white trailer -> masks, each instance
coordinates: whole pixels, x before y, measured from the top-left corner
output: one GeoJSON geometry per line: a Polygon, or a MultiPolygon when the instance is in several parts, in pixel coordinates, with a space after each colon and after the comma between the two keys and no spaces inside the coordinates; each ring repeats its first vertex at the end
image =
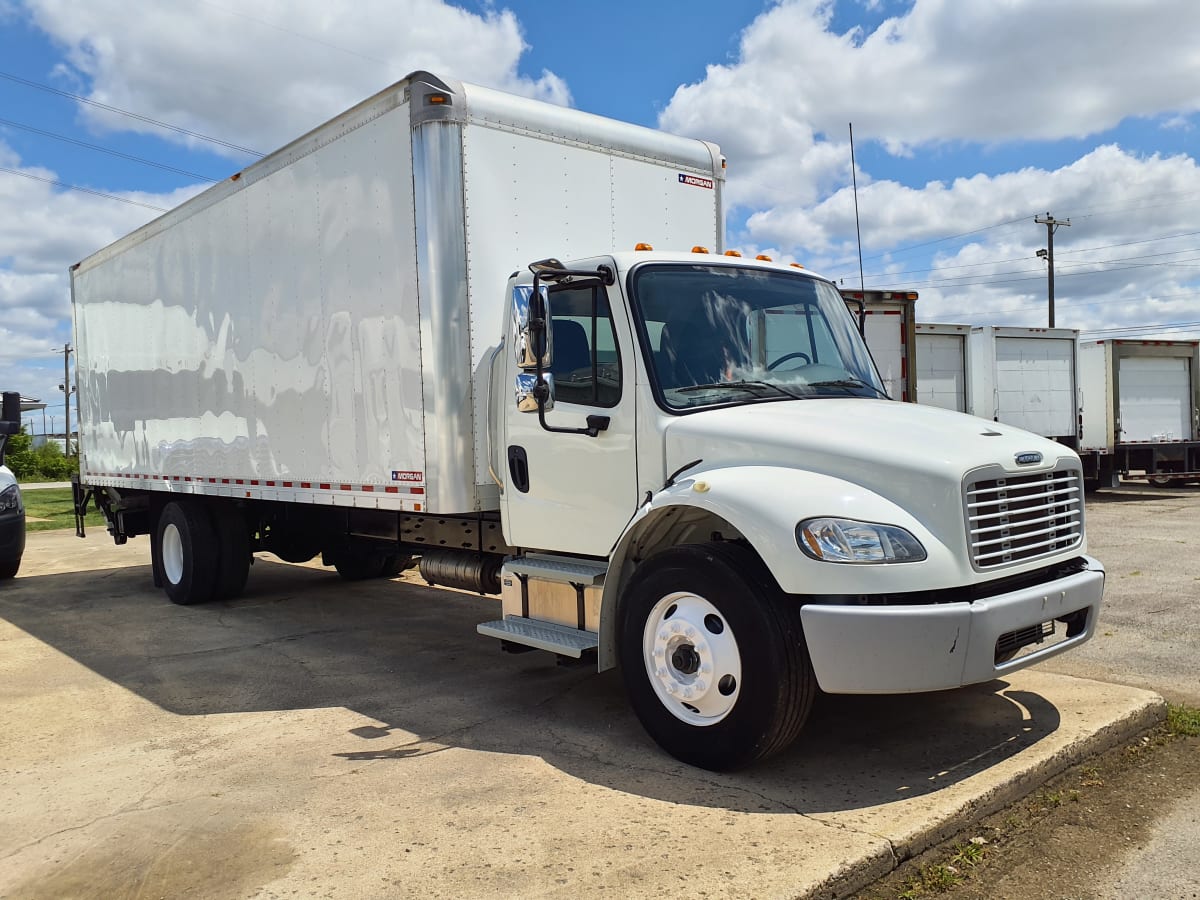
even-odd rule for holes
{"type": "Polygon", "coordinates": [[[888,394],[891,398],[907,402],[915,400],[916,374],[911,362],[914,356],[915,305],[919,295],[914,291],[860,290],[842,288],[841,292],[851,312],[859,319],[860,329],[888,394]]]}
{"type": "Polygon", "coordinates": [[[1085,342],[1080,344],[1080,374],[1083,400],[1081,454],[1088,482],[1110,487],[1118,476],[1143,477],[1159,487],[1200,477],[1200,341],[1175,341],[1110,340],[1085,342]]]}
{"type": "Polygon", "coordinates": [[[500,596],[500,617],[477,627],[512,651],[536,648],[621,669],[634,710],[656,742],[684,761],[719,770],[745,764],[786,747],[799,733],[815,694],[932,691],[988,681],[1086,642],[1097,625],[1104,568],[1086,554],[1080,461],[1071,450],[1015,428],[889,400],[838,288],[808,270],[721,254],[723,163],[718,147],[417,73],[80,263],[72,272],[82,438],[76,513],[95,498],[117,543],[148,534],[155,580],[175,603],[225,602],[245,589],[251,553],[267,550],[291,562],[320,556],[347,578],[387,577],[417,558],[427,580],[500,596]]]}
{"type": "Polygon", "coordinates": [[[1016,426],[1075,448],[1078,444],[1079,418],[1077,363],[1078,332],[1070,329],[976,326],[971,329],[968,352],[969,412],[979,417],[1016,426]]]}
{"type": "Polygon", "coordinates": [[[970,410],[968,351],[972,325],[954,324],[915,323],[916,397],[918,403],[965,413],[970,410]]]}

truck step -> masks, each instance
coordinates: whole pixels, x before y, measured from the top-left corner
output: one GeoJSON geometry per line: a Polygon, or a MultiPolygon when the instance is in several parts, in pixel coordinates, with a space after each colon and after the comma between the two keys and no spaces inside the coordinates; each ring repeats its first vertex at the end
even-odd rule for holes
{"type": "Polygon", "coordinates": [[[595,633],[552,623],[533,620],[517,616],[508,616],[501,620],[482,623],[477,626],[478,633],[512,643],[549,651],[557,654],[579,659],[585,651],[595,649],[598,645],[598,637],[595,633]]]}
{"type": "Polygon", "coordinates": [[[576,559],[567,559],[556,557],[527,556],[505,562],[504,571],[513,574],[527,576],[538,580],[577,584],[589,586],[602,584],[607,570],[606,564],[592,560],[576,559]]]}

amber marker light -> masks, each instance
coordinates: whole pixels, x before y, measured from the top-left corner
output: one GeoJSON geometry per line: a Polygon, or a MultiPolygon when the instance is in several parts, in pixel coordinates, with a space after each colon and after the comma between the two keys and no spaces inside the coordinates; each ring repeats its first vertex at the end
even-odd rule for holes
{"type": "Polygon", "coordinates": [[[792,267],[800,269],[806,268],[802,265],[794,262],[789,264],[792,267]]]}
{"type": "Polygon", "coordinates": [[[640,242],[635,245],[634,251],[652,251],[653,247],[648,243],[640,242]]]}
{"type": "Polygon", "coordinates": [[[691,252],[699,254],[708,254],[709,252],[708,248],[698,245],[692,247],[691,252]]]}
{"type": "Polygon", "coordinates": [[[726,250],[723,255],[730,257],[735,257],[739,258],[742,257],[742,252],[735,250],[726,250]]]}
{"type": "Polygon", "coordinates": [[[766,261],[770,262],[773,261],[771,257],[763,254],[758,254],[760,255],[756,255],[755,259],[761,261],[766,261]]]}

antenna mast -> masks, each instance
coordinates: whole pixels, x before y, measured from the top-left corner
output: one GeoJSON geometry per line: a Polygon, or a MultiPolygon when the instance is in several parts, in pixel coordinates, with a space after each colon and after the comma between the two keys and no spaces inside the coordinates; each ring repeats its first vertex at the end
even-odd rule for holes
{"type": "Polygon", "coordinates": [[[865,286],[863,274],[861,232],[859,220],[859,211],[857,194],[856,169],[852,123],[849,123],[852,178],[856,225],[856,233],[858,249],[858,256],[860,275],[860,290],[865,291],[865,286]]]}

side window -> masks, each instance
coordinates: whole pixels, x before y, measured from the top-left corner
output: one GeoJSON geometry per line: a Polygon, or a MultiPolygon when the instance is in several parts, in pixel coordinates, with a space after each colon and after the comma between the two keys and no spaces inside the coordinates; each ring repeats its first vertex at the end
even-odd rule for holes
{"type": "Polygon", "coordinates": [[[619,402],[621,391],[620,360],[606,291],[599,285],[571,287],[553,291],[551,297],[553,356],[550,372],[554,375],[555,401],[611,408],[619,402]]]}

